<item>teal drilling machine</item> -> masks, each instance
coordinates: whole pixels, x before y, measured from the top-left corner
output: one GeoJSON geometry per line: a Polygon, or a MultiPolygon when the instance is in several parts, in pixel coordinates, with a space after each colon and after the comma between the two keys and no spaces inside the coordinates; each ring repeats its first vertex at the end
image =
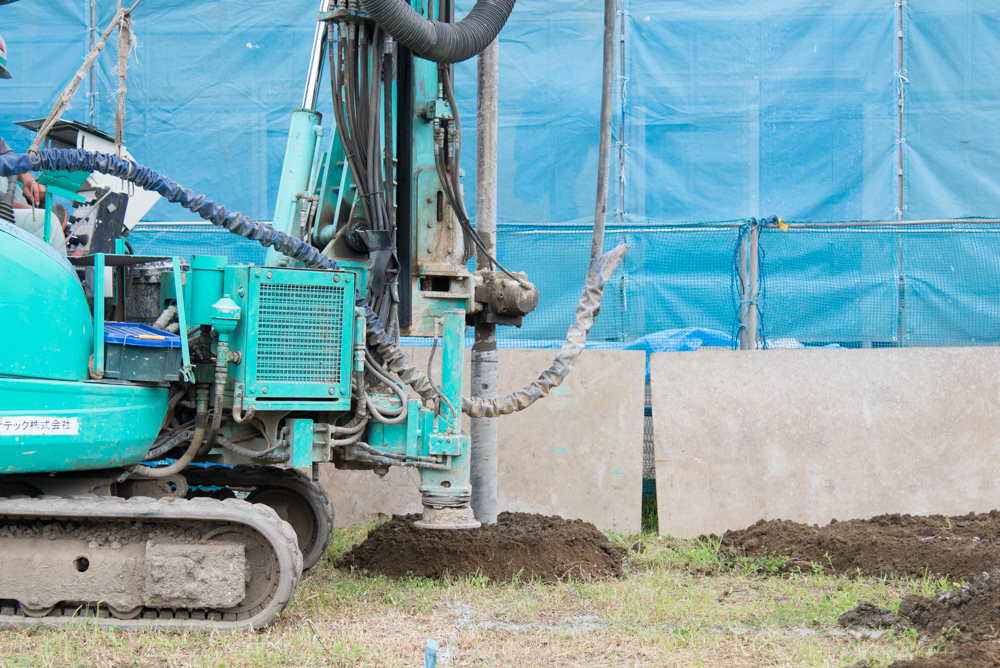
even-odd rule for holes
{"type": "Polygon", "coordinates": [[[527,407],[568,373],[599,307],[602,286],[625,251],[595,259],[567,344],[554,365],[529,387],[497,400],[462,399],[463,343],[467,325],[484,322],[516,326],[537,305],[538,293],[525,277],[497,265],[470,274],[467,264],[478,248],[489,255],[463,208],[459,166],[461,139],[450,64],[475,56],[497,37],[515,0],[483,0],[458,24],[448,0],[323,0],[320,9],[301,108],[294,110],[272,226],[229,211],[129,159],[71,146],[0,158],[0,175],[39,171],[48,183],[79,186],[89,174],[106,174],[163,197],[268,248],[264,265],[234,265],[219,256],[157,257],[132,254],[121,221],[128,196],[79,204],[73,225],[88,223],[87,234],[73,234],[68,258],[12,224],[0,221],[0,314],[7,323],[0,340],[0,625],[60,625],[82,616],[119,628],[258,628],[272,622],[292,597],[302,571],[318,563],[331,537],[334,511],[318,479],[318,463],[385,474],[392,465],[418,469],[423,506],[420,528],[458,530],[479,527],[470,508],[469,436],[462,433],[461,416],[493,417],[527,407]],[[441,362],[439,373],[419,371],[398,348],[400,335],[430,337],[441,362]],[[335,123],[325,130],[316,107],[324,69],[331,82],[335,123]]]}

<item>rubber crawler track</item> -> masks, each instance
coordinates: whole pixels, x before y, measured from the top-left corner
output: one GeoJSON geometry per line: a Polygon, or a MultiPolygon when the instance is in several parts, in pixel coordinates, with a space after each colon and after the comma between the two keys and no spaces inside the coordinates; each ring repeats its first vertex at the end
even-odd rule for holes
{"type": "Polygon", "coordinates": [[[222,466],[202,467],[189,467],[182,472],[190,486],[213,486],[267,488],[281,488],[296,493],[313,511],[315,522],[315,531],[300,546],[303,553],[303,570],[309,570],[321,559],[331,539],[334,521],[334,509],[324,488],[296,469],[285,469],[269,466],[239,465],[231,468],[222,466]]]}
{"type": "Polygon", "coordinates": [[[106,611],[95,606],[82,607],[75,605],[57,606],[49,616],[34,618],[19,614],[15,606],[0,606],[0,629],[33,626],[58,627],[73,624],[93,624],[100,627],[130,630],[235,630],[261,628],[272,623],[293,597],[302,572],[302,558],[293,529],[269,507],[235,499],[220,500],[201,498],[188,500],[135,497],[126,500],[116,497],[88,498],[41,497],[37,498],[0,498],[0,521],[21,520],[95,522],[210,522],[253,531],[270,545],[276,558],[278,577],[267,600],[246,618],[236,619],[237,615],[218,612],[148,608],[136,619],[125,620],[110,617],[106,611]]]}

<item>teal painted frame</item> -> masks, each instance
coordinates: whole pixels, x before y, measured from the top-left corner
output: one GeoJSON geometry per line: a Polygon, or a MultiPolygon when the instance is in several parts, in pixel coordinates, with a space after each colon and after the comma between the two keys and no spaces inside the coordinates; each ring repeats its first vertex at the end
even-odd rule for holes
{"type": "Polygon", "coordinates": [[[93,277],[93,331],[94,335],[93,346],[92,378],[103,378],[104,364],[104,325],[105,321],[104,298],[104,284],[105,254],[97,252],[94,256],[93,277]]]}

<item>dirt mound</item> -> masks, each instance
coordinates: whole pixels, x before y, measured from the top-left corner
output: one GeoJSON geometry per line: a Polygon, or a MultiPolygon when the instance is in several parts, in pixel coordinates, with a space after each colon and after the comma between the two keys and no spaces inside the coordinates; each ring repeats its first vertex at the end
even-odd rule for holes
{"type": "Polygon", "coordinates": [[[995,573],[991,576],[984,575],[975,582],[936,598],[925,598],[914,595],[907,596],[900,603],[899,614],[909,620],[915,627],[932,635],[960,636],[964,638],[994,638],[1000,628],[1000,573],[995,573]]]}
{"type": "MultiPolygon", "coordinates": [[[[991,642],[952,645],[940,652],[930,656],[898,661],[889,664],[886,668],[1000,668],[1000,645],[991,642]]],[[[870,663],[866,661],[861,661],[847,668],[873,668],[870,663]]]]}
{"type": "Polygon", "coordinates": [[[884,515],[867,520],[833,521],[826,526],[808,525],[783,520],[761,521],[744,530],[727,532],[722,538],[723,546],[741,551],[751,557],[770,557],[776,555],[790,558],[784,569],[808,569],[817,564],[829,572],[854,574],[857,570],[869,575],[889,575],[919,577],[926,573],[964,579],[973,579],[990,570],[992,565],[1000,560],[1000,512],[992,511],[987,514],[973,514],[957,517],[934,516],[884,515]]]}
{"type": "Polygon", "coordinates": [[[337,568],[354,568],[395,577],[411,574],[437,579],[447,572],[456,576],[471,575],[478,571],[493,580],[509,580],[519,575],[525,580],[535,577],[545,581],[620,576],[626,550],[614,545],[597,529],[587,522],[523,513],[500,513],[497,525],[466,531],[421,530],[412,526],[418,515],[396,516],[374,529],[364,541],[349,551],[337,564],[337,568]]]}

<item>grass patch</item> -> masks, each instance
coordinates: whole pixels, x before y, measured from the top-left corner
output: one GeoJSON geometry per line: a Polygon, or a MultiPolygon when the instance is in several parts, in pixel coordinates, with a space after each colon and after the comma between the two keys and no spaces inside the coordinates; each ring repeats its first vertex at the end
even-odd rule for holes
{"type": "Polygon", "coordinates": [[[659,532],[658,518],[658,509],[656,497],[643,497],[641,511],[641,529],[643,533],[656,534],[659,532]]]}
{"type": "Polygon", "coordinates": [[[548,583],[526,580],[498,584],[480,576],[441,579],[369,577],[336,570],[332,563],[371,530],[372,525],[337,530],[325,558],[302,579],[295,599],[274,627],[254,634],[128,633],[104,631],[83,625],[65,630],[19,630],[0,633],[0,666],[421,666],[426,637],[442,642],[440,666],[614,666],[629,665],[684,666],[847,666],[863,658],[879,665],[933,651],[935,646],[920,641],[914,633],[886,634],[872,640],[842,632],[835,618],[864,599],[891,608],[905,595],[953,585],[926,577],[924,581],[832,576],[822,572],[767,575],[779,562],[766,560],[735,561],[723,554],[716,539],[676,541],[648,531],[635,536],[611,536],[614,541],[631,548],[626,577],[618,580],[548,583]]]}

